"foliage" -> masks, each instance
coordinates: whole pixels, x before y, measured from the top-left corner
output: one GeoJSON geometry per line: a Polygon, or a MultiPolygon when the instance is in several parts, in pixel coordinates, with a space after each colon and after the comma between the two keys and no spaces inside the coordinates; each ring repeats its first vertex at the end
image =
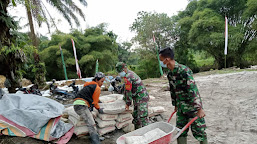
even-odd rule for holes
{"type": "Polygon", "coordinates": [[[246,65],[244,61],[244,54],[246,53],[249,46],[253,41],[256,37],[256,29],[254,29],[255,25],[256,17],[256,9],[250,5],[254,1],[247,1],[243,0],[239,1],[228,0],[222,1],[207,0],[203,0],[199,1],[193,0],[187,6],[186,10],[180,12],[177,17],[177,27],[180,28],[179,37],[181,37],[177,43],[186,43],[186,46],[190,47],[191,49],[204,51],[208,53],[214,57],[219,68],[224,68],[224,17],[227,16],[229,24],[229,37],[228,46],[227,65],[230,66],[236,65],[237,66],[243,67],[246,65]]]}
{"type": "Polygon", "coordinates": [[[135,21],[130,28],[130,30],[136,32],[136,36],[132,39],[136,42],[138,42],[141,47],[147,50],[152,50],[150,51],[156,52],[153,43],[153,33],[155,36],[158,47],[159,48],[164,48],[164,47],[172,45],[174,39],[172,34],[174,31],[174,24],[170,17],[167,16],[167,14],[161,13],[162,14],[140,11],[142,12],[138,12],[138,16],[135,21]]]}
{"type": "Polygon", "coordinates": [[[132,31],[136,32],[136,36],[132,39],[140,45],[139,49],[139,53],[140,57],[138,69],[139,75],[146,78],[153,77],[159,77],[160,75],[158,66],[157,53],[156,48],[153,42],[153,34],[154,34],[158,48],[158,49],[167,47],[168,45],[174,49],[176,57],[175,59],[180,63],[185,64],[191,67],[194,71],[198,71],[196,64],[193,58],[188,49],[189,47],[182,43],[176,43],[179,39],[178,34],[182,33],[179,28],[176,28],[176,22],[177,24],[176,17],[168,17],[167,14],[162,13],[160,14],[157,13],[139,12],[137,18],[130,28],[132,31]]]}
{"type": "Polygon", "coordinates": [[[160,73],[159,69],[158,60],[156,56],[156,54],[149,53],[149,51],[145,50],[141,50],[140,55],[140,59],[139,64],[135,71],[140,77],[142,79],[158,77],[160,77],[160,73]]]}
{"type": "Polygon", "coordinates": [[[45,62],[47,73],[46,75],[47,79],[63,79],[64,77],[62,64],[59,47],[61,46],[62,49],[67,70],[68,78],[77,78],[75,64],[75,62],[71,40],[71,38],[74,40],[77,53],[77,57],[82,74],[83,77],[93,76],[95,72],[95,67],[97,58],[99,61],[99,71],[105,72],[113,70],[118,58],[117,54],[118,48],[116,41],[117,36],[113,33],[105,30],[106,26],[105,24],[100,24],[98,26],[86,29],[84,33],[77,30],[73,30],[70,34],[66,34],[58,32],[52,35],[52,39],[50,41],[42,43],[40,46],[45,47],[42,45],[48,44],[48,47],[44,48],[40,53],[41,58],[45,62]]]}
{"type": "Polygon", "coordinates": [[[128,42],[124,42],[118,45],[118,59],[120,62],[124,62],[128,65],[136,65],[138,62],[139,58],[137,53],[132,51],[131,48],[132,50],[132,43],[128,42]]]}
{"type": "Polygon", "coordinates": [[[18,23],[14,21],[13,17],[9,16],[7,12],[7,5],[8,7],[10,1],[6,0],[2,0],[4,1],[0,1],[0,27],[1,31],[0,36],[0,64],[1,62],[0,69],[0,74],[6,76],[6,77],[10,84],[8,87],[9,92],[15,92],[15,88],[20,87],[20,80],[22,76],[23,72],[22,67],[26,62],[27,56],[26,58],[25,51],[31,48],[22,40],[22,36],[18,31],[17,33],[18,23]]]}

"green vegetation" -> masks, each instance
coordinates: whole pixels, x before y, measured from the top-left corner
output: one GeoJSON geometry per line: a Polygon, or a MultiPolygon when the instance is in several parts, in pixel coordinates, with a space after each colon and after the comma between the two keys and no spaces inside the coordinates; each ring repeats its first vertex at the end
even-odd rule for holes
{"type": "MultiPolygon", "coordinates": [[[[228,44],[227,67],[231,67],[244,68],[250,65],[257,65],[257,5],[256,0],[242,0],[238,1],[230,0],[190,0],[186,9],[171,17],[164,13],[148,12],[142,11],[138,13],[137,17],[130,27],[131,31],[136,33],[135,37],[130,41],[118,43],[116,34],[107,30],[107,24],[102,24],[82,30],[73,29],[70,33],[63,33],[57,29],[51,36],[50,40],[44,36],[36,37],[34,30],[32,18],[36,21],[39,26],[44,22],[49,26],[52,25],[56,27],[52,18],[45,17],[47,12],[42,2],[38,0],[2,0],[0,3],[0,27],[1,31],[0,36],[0,74],[6,76],[11,85],[8,90],[13,93],[16,87],[19,87],[21,78],[27,78],[36,83],[40,84],[46,80],[55,79],[64,79],[62,64],[60,53],[60,46],[62,47],[65,62],[69,79],[73,78],[77,78],[74,56],[71,41],[71,37],[75,42],[78,60],[83,77],[90,77],[94,75],[96,60],[99,59],[99,70],[109,75],[117,75],[115,68],[115,64],[119,61],[125,62],[131,70],[135,71],[142,79],[153,78],[159,78],[160,74],[157,57],[156,53],[162,48],[169,46],[173,48],[175,52],[175,60],[190,67],[194,73],[211,70],[209,73],[226,73],[244,71],[240,69],[227,69],[219,71],[216,69],[223,69],[225,65],[224,46],[224,17],[227,16],[229,24],[228,27],[229,38],[228,44]],[[15,6],[19,4],[25,5],[28,16],[28,20],[31,32],[25,33],[19,33],[19,22],[14,21],[13,17],[8,14],[7,7],[15,6]],[[153,34],[155,37],[158,49],[156,50],[153,40],[153,34]]],[[[85,17],[73,0],[66,1],[56,0],[47,0],[48,3],[56,8],[72,26],[72,18],[77,26],[79,25],[77,16],[85,17]]],[[[80,0],[80,4],[86,6],[87,4],[85,0],[80,0]]],[[[164,73],[168,73],[168,69],[163,69],[164,73]]],[[[203,76],[206,72],[198,74],[203,76]]]]}
{"type": "Polygon", "coordinates": [[[199,66],[200,70],[200,71],[204,71],[204,68],[210,69],[211,68],[215,68],[215,59],[211,56],[204,52],[203,52],[195,51],[197,52],[192,52],[194,57],[195,62],[196,62],[198,68],[199,66]]]}

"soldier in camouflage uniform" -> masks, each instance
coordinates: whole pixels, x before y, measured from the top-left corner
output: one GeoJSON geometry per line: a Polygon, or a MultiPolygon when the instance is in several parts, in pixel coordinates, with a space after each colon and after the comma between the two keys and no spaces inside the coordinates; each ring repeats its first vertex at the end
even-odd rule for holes
{"type": "Polygon", "coordinates": [[[132,103],[133,101],[134,109],[133,114],[132,114],[134,119],[133,120],[133,124],[135,124],[135,128],[137,129],[142,127],[148,125],[149,121],[148,114],[148,106],[149,96],[145,86],[144,85],[141,79],[137,74],[130,70],[128,70],[126,64],[122,62],[118,62],[116,65],[116,69],[120,76],[124,78],[125,85],[125,89],[124,100],[126,103],[126,109],[128,110],[129,107],[132,103]]]}
{"type": "MultiPolygon", "coordinates": [[[[196,116],[200,117],[196,121],[191,124],[191,130],[195,138],[202,144],[207,144],[207,135],[205,131],[206,127],[205,121],[203,117],[205,116],[203,109],[202,103],[198,89],[195,83],[191,69],[184,65],[177,63],[174,59],[174,54],[172,49],[168,47],[169,48],[162,49],[159,53],[160,58],[162,67],[165,67],[171,70],[168,74],[168,78],[170,87],[170,91],[172,100],[172,105],[175,106],[175,111],[177,111],[177,120],[176,125],[178,128],[182,128],[188,123],[190,119],[196,116]]],[[[187,144],[187,137],[188,129],[186,129],[177,140],[178,144],[187,144]]]]}

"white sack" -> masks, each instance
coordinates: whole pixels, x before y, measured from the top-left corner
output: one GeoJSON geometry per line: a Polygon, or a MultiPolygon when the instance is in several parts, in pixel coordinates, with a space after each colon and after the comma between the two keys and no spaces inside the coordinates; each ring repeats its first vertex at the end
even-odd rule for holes
{"type": "Polygon", "coordinates": [[[103,96],[100,96],[99,99],[102,103],[107,103],[116,101],[116,97],[111,97],[107,95],[103,96]]]}
{"type": "Polygon", "coordinates": [[[149,143],[158,139],[166,135],[166,133],[160,129],[158,128],[155,129],[150,131],[144,134],[143,136],[147,141],[149,143]]]}
{"type": "Polygon", "coordinates": [[[127,126],[123,128],[122,127],[123,132],[127,133],[130,132],[134,131],[135,129],[135,125],[131,123],[132,124],[130,124],[127,126]]]}
{"type": "Polygon", "coordinates": [[[96,118],[96,120],[98,127],[102,128],[106,127],[115,126],[116,122],[113,120],[108,121],[104,121],[99,118],[96,118]]]}
{"type": "Polygon", "coordinates": [[[127,126],[132,123],[132,119],[124,122],[117,122],[116,125],[117,129],[120,129],[127,126]]]}
{"type": "Polygon", "coordinates": [[[116,101],[108,103],[99,103],[99,105],[101,108],[105,108],[103,109],[104,113],[109,114],[116,114],[121,113],[125,111],[125,105],[126,105],[124,101],[122,100],[116,100],[116,101]]]}
{"type": "Polygon", "coordinates": [[[133,117],[131,113],[128,113],[124,114],[119,114],[117,120],[119,122],[123,122],[133,119],[133,117]]]}
{"type": "Polygon", "coordinates": [[[101,136],[107,133],[111,132],[115,130],[115,126],[110,126],[112,127],[98,128],[97,130],[100,136],[101,136]]]}
{"type": "Polygon", "coordinates": [[[116,120],[118,118],[118,114],[98,114],[98,117],[102,120],[116,120]]]}
{"type": "Polygon", "coordinates": [[[158,107],[152,107],[153,112],[156,113],[161,113],[165,111],[165,108],[161,106],[156,106],[158,107]]]}
{"type": "Polygon", "coordinates": [[[81,127],[76,127],[74,128],[74,132],[77,136],[80,135],[87,135],[89,132],[87,126],[79,126],[81,127]]]}
{"type": "Polygon", "coordinates": [[[125,137],[125,143],[128,144],[148,144],[144,137],[142,136],[127,136],[129,137],[125,137]]]}

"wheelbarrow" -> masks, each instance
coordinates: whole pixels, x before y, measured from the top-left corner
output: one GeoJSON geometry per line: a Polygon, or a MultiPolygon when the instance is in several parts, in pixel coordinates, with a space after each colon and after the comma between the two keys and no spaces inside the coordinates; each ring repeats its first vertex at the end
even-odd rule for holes
{"type": "Polygon", "coordinates": [[[191,120],[181,129],[178,128],[170,124],[169,123],[171,119],[176,112],[175,110],[171,115],[167,122],[159,122],[153,123],[151,124],[136,130],[123,135],[119,137],[116,141],[117,144],[126,144],[125,139],[129,136],[141,136],[148,132],[149,131],[153,130],[157,128],[158,128],[165,132],[167,134],[162,137],[158,139],[148,143],[151,144],[169,144],[173,142],[189,127],[198,117],[198,116],[195,117],[191,120]],[[176,129],[177,132],[175,136],[173,136],[173,133],[176,129]]]}

